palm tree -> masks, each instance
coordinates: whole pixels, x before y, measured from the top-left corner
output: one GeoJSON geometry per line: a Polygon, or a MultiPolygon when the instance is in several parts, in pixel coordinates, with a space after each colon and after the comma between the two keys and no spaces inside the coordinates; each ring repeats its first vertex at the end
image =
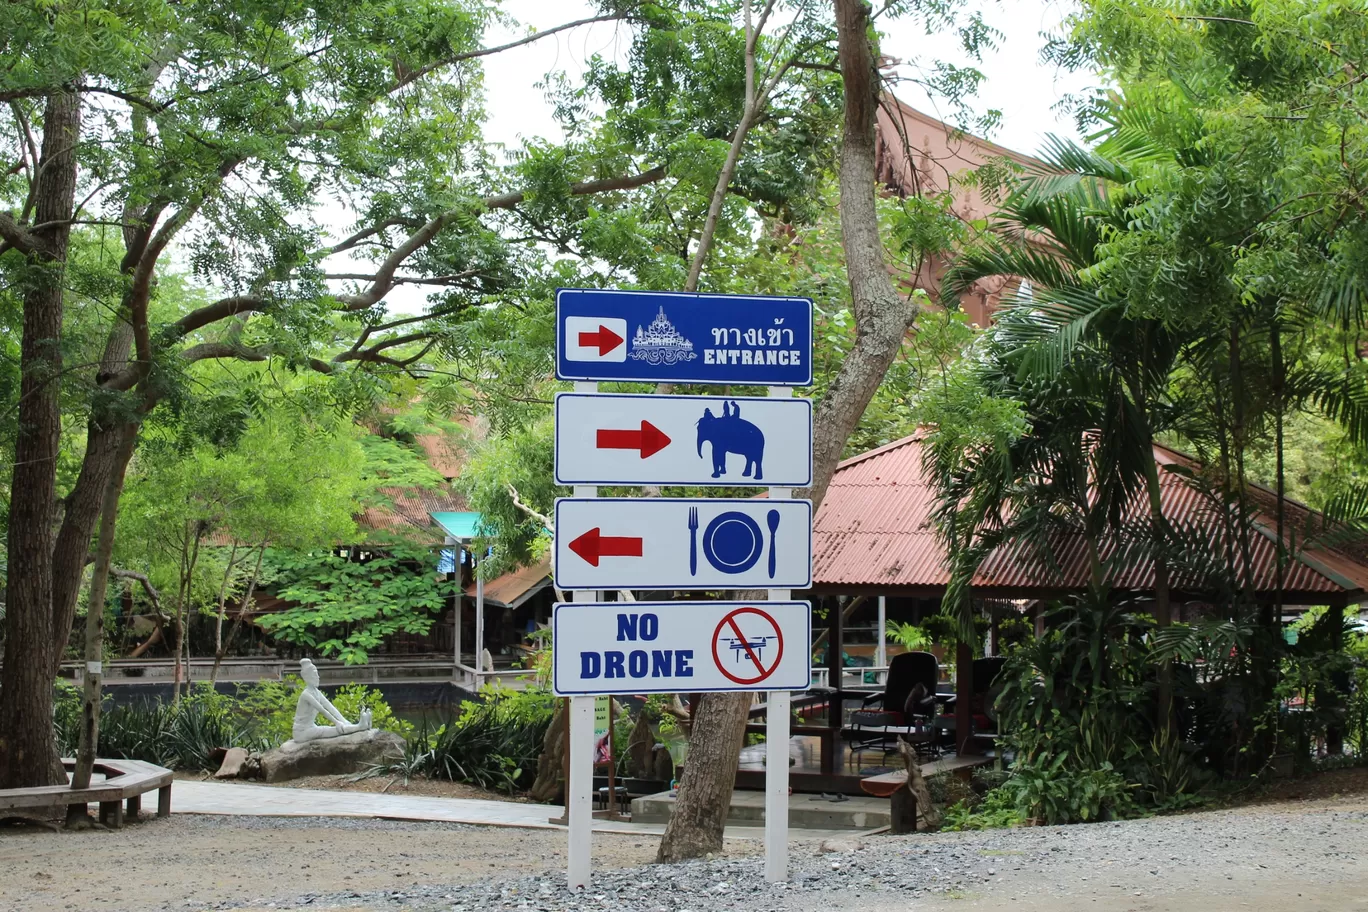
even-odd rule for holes
{"type": "MultiPolygon", "coordinates": [[[[1033,440],[1015,443],[1018,458],[1033,455],[1017,467],[1038,479],[1051,479],[1056,495],[1065,492],[1089,544],[1095,580],[1104,571],[1097,545],[1105,531],[1119,532],[1125,521],[1125,507],[1142,491],[1149,513],[1147,550],[1154,564],[1154,614],[1161,627],[1171,622],[1168,538],[1153,444],[1170,419],[1167,389],[1179,353],[1187,340],[1168,322],[1121,296],[1101,293],[1093,273],[1103,261],[1102,246],[1125,234],[1137,198],[1136,169],[1171,157],[1149,142],[1141,130],[1118,123],[1096,151],[1052,136],[1042,157],[1047,167],[1020,179],[1003,202],[988,233],[961,254],[943,279],[942,300],[954,300],[981,279],[992,277],[1021,279],[1021,291],[1005,300],[987,347],[989,367],[979,366],[980,377],[1029,406],[1033,440]]],[[[993,541],[1024,533],[1024,523],[1043,529],[1040,519],[1059,515],[1054,506],[1032,510],[1025,505],[1037,492],[980,506],[977,522],[983,532],[978,549],[963,547],[967,530],[959,523],[960,545],[947,534],[951,552],[966,559],[956,576],[964,586],[993,541]],[[1010,525],[990,519],[1007,511],[1017,517],[1010,525]]],[[[943,517],[967,502],[966,478],[944,488],[943,517]]],[[[993,502],[1003,485],[982,488],[979,495],[993,502]]],[[[1168,706],[1168,687],[1161,687],[1161,706],[1168,706]]]]}

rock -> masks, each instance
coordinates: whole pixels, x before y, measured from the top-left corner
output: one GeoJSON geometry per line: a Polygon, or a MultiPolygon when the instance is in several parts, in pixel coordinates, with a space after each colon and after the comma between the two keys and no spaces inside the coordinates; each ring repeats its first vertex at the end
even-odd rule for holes
{"type": "Polygon", "coordinates": [[[249,756],[249,752],[245,748],[235,747],[227,750],[224,755],[219,769],[213,776],[217,779],[230,779],[242,777],[244,766],[249,756]]]}
{"type": "Polygon", "coordinates": [[[858,851],[864,848],[864,844],[857,840],[838,838],[832,838],[823,841],[819,847],[819,852],[824,853],[848,853],[858,851]]]}
{"type": "Polygon", "coordinates": [[[404,755],[405,740],[395,733],[373,729],[333,738],[298,742],[292,740],[260,756],[261,776],[268,782],[276,782],[316,775],[339,775],[364,771],[374,766],[401,760],[404,755]]]}

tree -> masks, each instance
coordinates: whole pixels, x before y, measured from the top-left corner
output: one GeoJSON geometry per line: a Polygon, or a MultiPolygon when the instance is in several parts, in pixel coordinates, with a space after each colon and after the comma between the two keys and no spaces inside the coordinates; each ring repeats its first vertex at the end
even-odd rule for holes
{"type": "MultiPolygon", "coordinates": [[[[73,0],[50,7],[11,6],[2,15],[7,35],[0,98],[10,106],[2,129],[20,151],[0,190],[13,211],[0,214],[0,264],[25,290],[24,381],[11,504],[7,655],[0,712],[0,787],[57,782],[50,727],[50,683],[72,622],[91,539],[110,485],[124,475],[141,422],[182,383],[186,366],[208,360],[266,361],[334,376],[363,393],[368,383],[349,375],[421,374],[425,358],[485,296],[513,286],[519,260],[489,214],[643,187],[666,177],[664,161],[641,165],[621,149],[599,149],[566,159],[558,150],[536,150],[507,172],[488,166],[478,137],[477,59],[499,50],[478,44],[494,8],[455,0],[430,0],[397,16],[386,2],[285,4],[273,1],[246,8],[144,1],[110,6],[97,0],[73,0]],[[88,280],[107,289],[115,301],[99,365],[76,368],[89,419],[78,473],[58,512],[54,480],[58,450],[54,341],[62,336],[61,281],[67,236],[74,224],[109,230],[120,252],[88,280]],[[159,271],[179,244],[201,278],[229,291],[223,298],[169,313],[159,299],[159,271]],[[347,200],[358,217],[354,232],[337,242],[321,242],[322,226],[307,217],[315,203],[330,198],[347,200]],[[392,288],[422,282],[444,292],[424,314],[395,317],[382,304],[392,288]],[[361,272],[331,272],[338,256],[370,261],[361,272]]],[[[583,21],[622,20],[639,12],[630,5],[583,21]]],[[[567,23],[508,44],[520,45],[582,23],[567,23]]]]}
{"type": "MultiPolygon", "coordinates": [[[[839,65],[844,87],[844,118],[840,162],[840,192],[843,247],[857,337],[814,415],[814,485],[803,494],[819,505],[851,433],[903,345],[905,335],[918,311],[912,299],[903,299],[894,287],[885,262],[876,203],[875,158],[875,116],[881,92],[876,39],[872,30],[871,9],[863,0],[837,0],[835,6],[839,65]]],[[[720,851],[750,702],[749,694],[706,694],[695,711],[689,753],[678,801],[657,854],[660,861],[676,861],[720,851]]]]}

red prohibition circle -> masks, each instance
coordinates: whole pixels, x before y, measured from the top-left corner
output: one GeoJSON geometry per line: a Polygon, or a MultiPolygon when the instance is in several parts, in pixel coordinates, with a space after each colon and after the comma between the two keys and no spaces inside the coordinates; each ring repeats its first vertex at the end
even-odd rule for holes
{"type": "Polygon", "coordinates": [[[724,677],[742,686],[758,684],[773,674],[782,660],[784,643],[781,626],[767,613],[754,607],[744,607],[731,612],[720,621],[714,632],[712,644],[712,653],[715,665],[724,677]],[[774,628],[777,636],[777,645],[775,657],[772,666],[767,670],[746,643],[745,637],[735,619],[741,615],[755,615],[767,622],[774,628]],[[725,668],[718,651],[718,639],[728,625],[742,643],[747,656],[759,674],[752,677],[742,677],[732,673],[725,668]]]}

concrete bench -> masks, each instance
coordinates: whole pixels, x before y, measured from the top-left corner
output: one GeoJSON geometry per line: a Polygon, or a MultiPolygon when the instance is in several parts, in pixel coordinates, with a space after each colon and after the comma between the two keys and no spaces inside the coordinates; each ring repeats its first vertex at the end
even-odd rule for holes
{"type": "MultiPolygon", "coordinates": [[[[86,789],[74,790],[67,785],[33,787],[0,791],[0,813],[12,810],[55,810],[76,804],[99,803],[99,821],[112,828],[121,828],[125,811],[136,819],[141,807],[141,795],[154,790],[158,791],[158,817],[170,816],[173,772],[155,765],[138,760],[96,760],[94,772],[105,776],[105,782],[94,783],[86,789]]],[[[62,762],[69,775],[74,770],[75,760],[64,758],[62,762]]]]}

